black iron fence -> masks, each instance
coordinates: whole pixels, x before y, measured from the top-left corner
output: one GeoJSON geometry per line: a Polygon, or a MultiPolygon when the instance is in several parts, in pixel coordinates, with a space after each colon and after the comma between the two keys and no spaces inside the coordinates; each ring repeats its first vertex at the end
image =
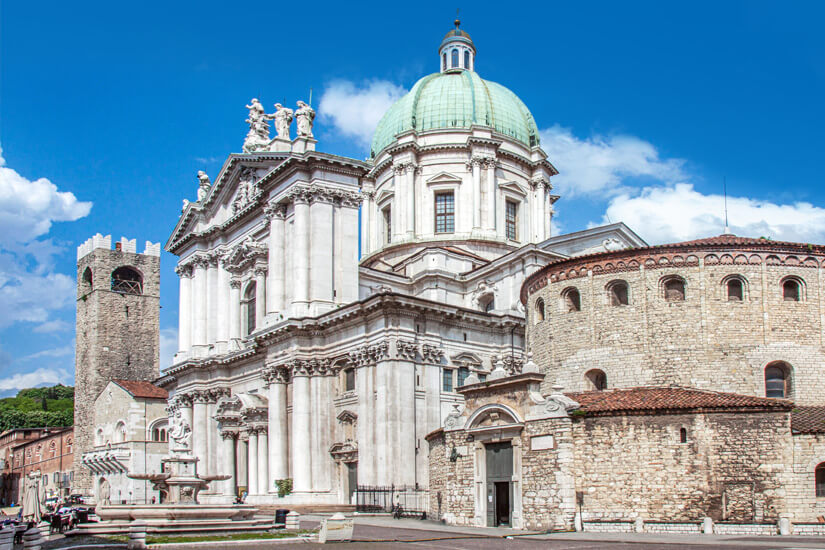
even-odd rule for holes
{"type": "Polygon", "coordinates": [[[356,508],[357,512],[376,513],[391,513],[398,517],[413,517],[425,519],[428,506],[428,491],[414,486],[366,486],[358,485],[356,491],[356,508]]]}

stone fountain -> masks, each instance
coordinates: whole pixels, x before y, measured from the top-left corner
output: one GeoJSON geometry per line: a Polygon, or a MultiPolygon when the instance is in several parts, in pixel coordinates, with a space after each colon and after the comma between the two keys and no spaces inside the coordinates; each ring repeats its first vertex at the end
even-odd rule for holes
{"type": "Polygon", "coordinates": [[[200,533],[212,531],[230,532],[267,530],[273,528],[273,519],[256,519],[257,508],[251,505],[215,504],[199,504],[198,494],[214,481],[230,479],[229,475],[199,476],[197,470],[198,458],[193,456],[190,449],[191,428],[178,409],[172,417],[172,426],[169,432],[170,440],[170,455],[162,460],[162,473],[127,473],[128,478],[150,481],[156,490],[163,491],[167,496],[162,504],[142,504],[97,506],[96,512],[101,521],[96,524],[83,524],[67,534],[104,534],[128,532],[130,522],[138,520],[146,522],[147,533],[200,533]]]}

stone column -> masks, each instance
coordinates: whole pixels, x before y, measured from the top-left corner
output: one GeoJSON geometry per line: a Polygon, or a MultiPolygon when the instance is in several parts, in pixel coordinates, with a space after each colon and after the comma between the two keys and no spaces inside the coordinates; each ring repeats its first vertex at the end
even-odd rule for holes
{"type": "Polygon", "coordinates": [[[545,205],[545,239],[552,237],[552,218],[554,211],[551,196],[552,185],[548,182],[546,182],[545,205]]]}
{"type": "Polygon", "coordinates": [[[267,269],[265,265],[256,265],[254,271],[256,285],[255,322],[255,330],[257,331],[263,328],[265,319],[266,312],[267,298],[266,279],[267,269]]]}
{"type": "Polygon", "coordinates": [[[236,454],[236,467],[237,485],[242,486],[249,487],[248,478],[248,438],[245,432],[239,432],[237,437],[236,454]]]}
{"type": "Polygon", "coordinates": [[[363,256],[367,255],[373,250],[372,241],[372,237],[373,229],[372,224],[374,193],[371,189],[367,190],[365,189],[362,193],[365,199],[361,211],[361,251],[363,256]]]}
{"type": "Polygon", "coordinates": [[[374,451],[376,458],[375,481],[376,485],[390,485],[389,472],[389,463],[392,450],[392,443],[390,439],[388,418],[390,411],[390,404],[389,397],[391,374],[391,363],[385,359],[375,363],[375,408],[376,414],[373,419],[375,427],[374,438],[374,451]]]}
{"type": "Polygon", "coordinates": [[[372,370],[363,347],[354,358],[351,354],[351,361],[357,366],[356,375],[356,387],[358,395],[358,420],[356,428],[356,437],[358,444],[359,452],[358,471],[359,483],[363,485],[376,485],[375,476],[374,451],[374,431],[375,427],[373,414],[375,405],[374,400],[374,387],[372,383],[372,370]]]}
{"type": "MultiPolygon", "coordinates": [[[[310,251],[310,291],[309,298],[310,302],[318,301],[331,303],[333,296],[333,214],[332,198],[326,194],[318,193],[313,198],[310,208],[310,241],[312,245],[310,251]]],[[[314,309],[310,313],[317,313],[314,309]]]]}
{"type": "Polygon", "coordinates": [[[206,275],[207,273],[206,310],[207,344],[215,344],[217,340],[217,310],[218,286],[217,282],[218,276],[218,256],[215,254],[210,254],[208,261],[206,275]]]}
{"type": "Polygon", "coordinates": [[[240,312],[241,307],[240,302],[240,294],[241,280],[233,278],[230,281],[229,305],[228,303],[229,313],[229,340],[237,342],[241,337],[240,312]]]}
{"type": "Polygon", "coordinates": [[[395,424],[392,428],[396,435],[397,442],[393,450],[396,457],[394,461],[399,467],[393,476],[392,481],[397,484],[414,485],[416,478],[415,450],[416,438],[415,379],[415,363],[414,356],[406,358],[400,357],[395,366],[393,400],[393,406],[396,410],[393,420],[395,424]]]}
{"type": "Polygon", "coordinates": [[[193,291],[191,296],[193,307],[193,327],[192,342],[193,346],[205,346],[207,342],[206,297],[207,284],[206,277],[206,261],[202,258],[197,258],[193,263],[193,291]]]}
{"type": "MultiPolygon", "coordinates": [[[[289,478],[289,458],[287,414],[287,384],[289,380],[289,373],[285,367],[270,367],[269,374],[268,402],[269,468],[269,475],[272,480],[289,478]]],[[[275,491],[274,486],[269,486],[269,492],[275,491]]]]}
{"type": "Polygon", "coordinates": [[[266,300],[266,315],[276,314],[284,310],[284,256],[285,210],[283,206],[276,204],[266,206],[264,210],[269,220],[270,230],[268,245],[268,270],[266,300]]]}
{"type": "Polygon", "coordinates": [[[325,363],[318,362],[314,366],[313,375],[310,379],[310,390],[312,406],[311,427],[311,447],[310,451],[312,456],[312,491],[325,491],[329,489],[325,473],[326,462],[323,457],[329,447],[324,445],[328,427],[328,415],[333,405],[327,402],[324,388],[327,377],[328,369],[325,363]]]}
{"type": "Polygon", "coordinates": [[[293,364],[293,398],[291,443],[290,448],[293,479],[293,488],[295,492],[309,492],[311,488],[312,458],[310,448],[310,429],[311,409],[309,376],[311,371],[305,361],[298,361],[293,364]]]}
{"type": "Polygon", "coordinates": [[[217,474],[222,475],[230,475],[231,477],[222,482],[223,486],[222,493],[227,496],[234,497],[236,493],[236,447],[237,432],[227,430],[221,431],[221,458],[218,469],[217,474]]]}
{"type": "Polygon", "coordinates": [[[179,353],[184,354],[189,352],[192,342],[191,338],[192,318],[191,294],[192,272],[192,267],[188,265],[182,265],[175,268],[179,278],[180,287],[179,296],[179,353]]]}
{"type": "Polygon", "coordinates": [[[222,260],[218,263],[217,282],[217,291],[216,340],[219,346],[218,352],[222,353],[226,351],[227,343],[229,339],[229,317],[230,297],[229,274],[222,260]]]}
{"type": "MultiPolygon", "coordinates": [[[[216,399],[214,393],[210,391],[206,408],[207,421],[206,424],[206,466],[205,473],[212,475],[216,473],[215,469],[217,460],[217,453],[219,434],[217,421],[214,417],[216,410],[216,399]]],[[[214,492],[214,488],[210,487],[210,492],[214,492]]]]}
{"type": "Polygon", "coordinates": [[[258,477],[258,469],[257,462],[259,454],[258,449],[258,436],[256,428],[250,427],[248,432],[249,436],[248,449],[248,465],[247,469],[248,481],[248,491],[250,495],[257,495],[259,486],[258,477]]]}
{"type": "Polygon", "coordinates": [[[405,171],[406,186],[406,213],[405,217],[407,238],[411,240],[415,238],[415,202],[416,198],[415,187],[415,174],[418,166],[413,163],[405,163],[404,167],[405,171]]]}
{"type": "Polygon", "coordinates": [[[292,252],[293,264],[293,313],[303,317],[307,312],[309,281],[309,207],[306,194],[295,194],[294,199],[294,222],[293,227],[294,239],[292,252]]]}
{"type": "Polygon", "coordinates": [[[545,219],[546,194],[543,180],[539,181],[536,187],[538,218],[536,221],[536,242],[542,242],[545,238],[544,231],[545,219]]]}
{"type": "Polygon", "coordinates": [[[473,157],[470,162],[472,168],[473,186],[473,229],[476,230],[481,228],[481,184],[480,179],[481,159],[477,157],[473,157]]]}
{"type": "Polygon", "coordinates": [[[192,443],[194,456],[200,460],[197,462],[198,473],[208,473],[207,445],[207,428],[208,424],[207,413],[208,393],[204,391],[197,391],[192,394],[194,403],[193,410],[192,443]]]}
{"type": "Polygon", "coordinates": [[[391,217],[391,222],[392,226],[390,232],[392,238],[392,242],[398,242],[403,239],[405,231],[405,202],[406,192],[403,175],[404,171],[403,164],[397,164],[393,166],[394,176],[393,175],[394,186],[394,194],[392,198],[391,217]]]}
{"type": "Polygon", "coordinates": [[[486,224],[485,229],[492,233],[496,232],[496,213],[497,191],[495,178],[496,162],[495,158],[488,158],[485,162],[485,167],[487,170],[487,183],[486,192],[487,196],[486,213],[486,224]]]}
{"type": "Polygon", "coordinates": [[[267,429],[264,425],[257,428],[258,440],[258,455],[257,459],[258,471],[258,494],[265,495],[268,493],[270,485],[273,485],[270,480],[268,464],[268,456],[269,450],[267,429]]]}

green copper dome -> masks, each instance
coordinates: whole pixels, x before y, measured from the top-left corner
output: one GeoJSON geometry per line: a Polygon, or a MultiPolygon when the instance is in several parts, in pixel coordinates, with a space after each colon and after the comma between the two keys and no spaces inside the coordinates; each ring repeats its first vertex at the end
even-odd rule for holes
{"type": "Polygon", "coordinates": [[[385,113],[378,125],[372,141],[372,156],[376,155],[393,142],[398,134],[410,130],[419,132],[438,129],[469,128],[473,125],[488,127],[529,147],[538,145],[539,140],[537,127],[531,114],[523,102],[510,90],[496,83],[484,80],[471,70],[452,70],[447,72],[431,74],[419,80],[412,89],[385,113]]]}

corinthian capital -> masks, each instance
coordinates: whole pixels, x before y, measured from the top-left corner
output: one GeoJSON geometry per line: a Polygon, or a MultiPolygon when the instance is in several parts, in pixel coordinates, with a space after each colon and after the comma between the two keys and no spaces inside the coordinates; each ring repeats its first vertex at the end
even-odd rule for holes
{"type": "Polygon", "coordinates": [[[268,203],[263,209],[264,214],[268,220],[284,220],[286,215],[286,206],[276,203],[268,203]]]}
{"type": "Polygon", "coordinates": [[[181,278],[192,278],[192,268],[191,264],[182,264],[175,267],[175,271],[177,275],[181,278]]]}

